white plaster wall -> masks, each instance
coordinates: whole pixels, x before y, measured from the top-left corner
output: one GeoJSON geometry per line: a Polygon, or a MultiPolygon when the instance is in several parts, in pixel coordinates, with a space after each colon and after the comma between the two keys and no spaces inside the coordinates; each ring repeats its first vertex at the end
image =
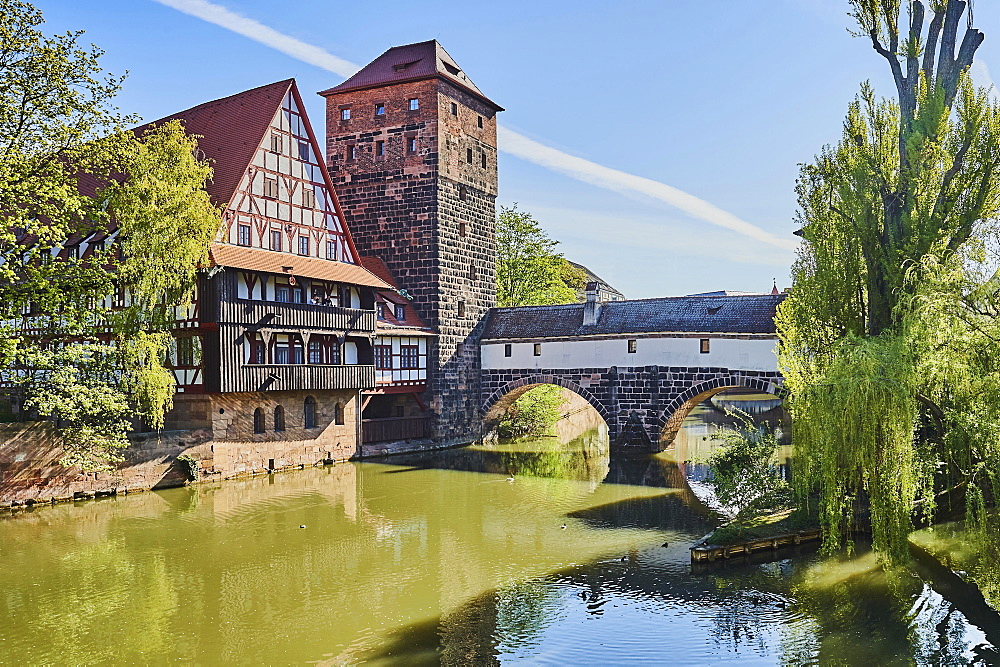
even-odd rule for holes
{"type": "Polygon", "coordinates": [[[777,371],[776,339],[723,339],[710,337],[710,353],[700,354],[700,338],[637,338],[637,352],[628,354],[628,338],[609,340],[584,340],[561,342],[541,342],[541,356],[533,356],[534,343],[512,343],[512,356],[504,357],[505,343],[484,342],[481,346],[483,369],[541,368],[558,369],[650,366],[715,367],[761,371],[777,371]]]}

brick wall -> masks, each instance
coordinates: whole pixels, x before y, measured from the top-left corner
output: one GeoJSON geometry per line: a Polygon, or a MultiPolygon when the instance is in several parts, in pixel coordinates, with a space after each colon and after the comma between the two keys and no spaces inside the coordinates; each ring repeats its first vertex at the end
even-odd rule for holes
{"type": "Polygon", "coordinates": [[[327,161],[348,225],[361,254],[381,257],[413,300],[418,312],[440,335],[430,349],[427,403],[434,416],[434,436],[440,446],[469,442],[479,436],[479,337],[485,315],[495,304],[495,201],[497,193],[496,128],[494,108],[448,83],[435,79],[332,94],[327,97],[327,161]],[[374,116],[375,104],[385,104],[385,116],[374,116]],[[420,109],[408,111],[408,100],[418,98],[420,109]],[[341,121],[341,110],[351,107],[351,120],[341,121]],[[416,138],[417,151],[407,151],[409,139],[416,138]],[[383,142],[385,156],[376,155],[379,142],[383,142]],[[349,160],[349,146],[355,146],[355,159],[349,160]],[[457,114],[451,114],[451,103],[457,104],[457,114]]]}

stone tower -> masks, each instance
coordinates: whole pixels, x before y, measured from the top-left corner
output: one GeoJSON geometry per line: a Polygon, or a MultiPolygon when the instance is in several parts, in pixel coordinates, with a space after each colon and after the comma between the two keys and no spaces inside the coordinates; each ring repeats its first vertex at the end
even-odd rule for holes
{"type": "Polygon", "coordinates": [[[362,255],[381,257],[411,299],[420,316],[440,334],[429,352],[426,402],[434,417],[434,432],[441,445],[467,442],[479,436],[479,361],[478,338],[487,311],[495,305],[495,201],[497,194],[497,139],[496,114],[503,109],[485,96],[436,40],[389,49],[343,84],[319,93],[327,99],[327,164],[358,250],[362,255]]]}

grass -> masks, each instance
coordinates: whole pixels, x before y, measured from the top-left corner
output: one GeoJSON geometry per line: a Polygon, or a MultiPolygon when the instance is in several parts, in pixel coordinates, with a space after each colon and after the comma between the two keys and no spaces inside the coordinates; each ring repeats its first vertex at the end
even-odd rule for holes
{"type": "Polygon", "coordinates": [[[809,511],[798,509],[785,509],[745,521],[728,523],[716,529],[704,542],[709,545],[726,546],[755,540],[772,538],[805,530],[818,529],[819,525],[815,510],[809,511]]]}

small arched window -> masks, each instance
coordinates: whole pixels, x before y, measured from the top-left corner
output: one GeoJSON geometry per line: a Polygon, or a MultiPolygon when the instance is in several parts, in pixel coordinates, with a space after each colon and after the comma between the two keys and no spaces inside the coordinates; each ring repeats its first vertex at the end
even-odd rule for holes
{"type": "Polygon", "coordinates": [[[284,408],[280,405],[275,407],[274,412],[274,431],[285,431],[285,415],[284,408]]]}
{"type": "Polygon", "coordinates": [[[263,408],[257,408],[254,412],[253,418],[254,434],[260,434],[265,432],[265,418],[263,408]]]}
{"type": "Polygon", "coordinates": [[[304,428],[316,428],[316,402],[313,396],[307,396],[304,402],[304,428]]]}
{"type": "Polygon", "coordinates": [[[334,410],[335,424],[339,425],[343,425],[345,423],[344,418],[344,408],[340,403],[336,403],[334,410]]]}

